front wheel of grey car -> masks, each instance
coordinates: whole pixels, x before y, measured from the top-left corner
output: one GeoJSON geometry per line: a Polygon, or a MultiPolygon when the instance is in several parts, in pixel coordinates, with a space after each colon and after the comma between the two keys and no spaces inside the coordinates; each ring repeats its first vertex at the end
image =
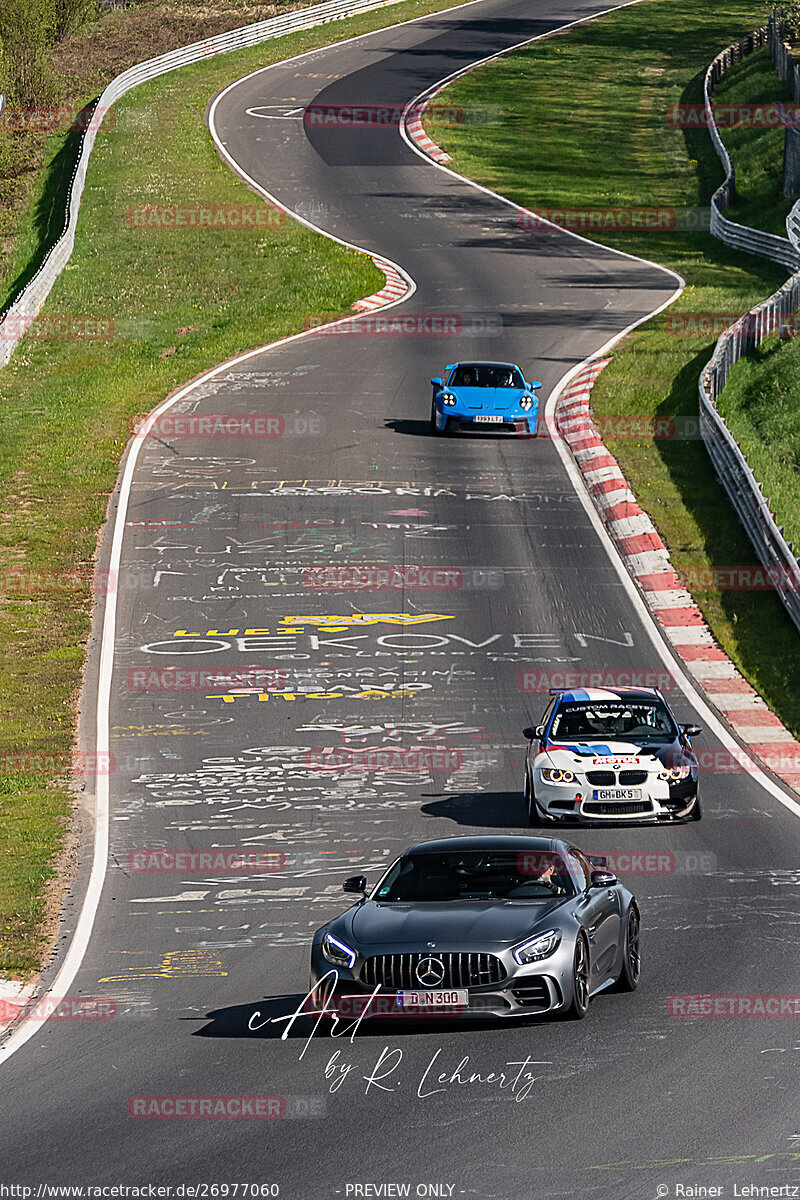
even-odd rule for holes
{"type": "Polygon", "coordinates": [[[581,933],[576,941],[573,963],[572,996],[570,1004],[565,1010],[565,1016],[572,1020],[581,1020],[587,1015],[589,1004],[589,989],[590,967],[588,947],[584,937],[581,933]]]}
{"type": "Polygon", "coordinates": [[[614,990],[622,992],[630,992],[635,991],[639,983],[641,968],[641,942],[640,919],[638,911],[633,905],[629,910],[626,922],[623,950],[623,962],[622,969],[615,985],[614,990]]]}

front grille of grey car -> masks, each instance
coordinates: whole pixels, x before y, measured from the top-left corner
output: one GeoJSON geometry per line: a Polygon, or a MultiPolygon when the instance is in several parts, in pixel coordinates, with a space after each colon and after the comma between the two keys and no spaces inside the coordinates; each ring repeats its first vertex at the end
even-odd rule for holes
{"type": "Polygon", "coordinates": [[[618,816],[652,812],[652,805],[648,800],[639,802],[585,802],[583,806],[583,813],[587,815],[599,815],[618,816]]]}
{"type": "Polygon", "coordinates": [[[624,770],[619,772],[619,784],[626,786],[643,784],[647,781],[648,773],[644,770],[624,770]]]}
{"type": "Polygon", "coordinates": [[[361,982],[373,987],[379,984],[387,988],[420,990],[421,985],[416,975],[416,968],[421,960],[431,958],[441,961],[445,976],[436,986],[440,988],[470,987],[498,983],[504,979],[506,972],[501,960],[494,955],[486,953],[448,953],[414,952],[416,953],[377,955],[366,959],[361,970],[361,982]]]}

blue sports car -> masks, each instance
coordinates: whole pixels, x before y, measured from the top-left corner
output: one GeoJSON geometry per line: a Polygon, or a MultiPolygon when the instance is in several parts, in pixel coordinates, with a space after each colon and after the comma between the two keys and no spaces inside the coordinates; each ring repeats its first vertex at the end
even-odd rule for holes
{"type": "Polygon", "coordinates": [[[437,377],[431,380],[433,391],[430,420],[432,429],[437,435],[451,432],[474,433],[494,432],[517,436],[536,436],[538,423],[539,399],[534,389],[542,387],[541,382],[528,383],[519,367],[514,364],[497,362],[463,362],[446,365],[446,380],[437,377]]]}

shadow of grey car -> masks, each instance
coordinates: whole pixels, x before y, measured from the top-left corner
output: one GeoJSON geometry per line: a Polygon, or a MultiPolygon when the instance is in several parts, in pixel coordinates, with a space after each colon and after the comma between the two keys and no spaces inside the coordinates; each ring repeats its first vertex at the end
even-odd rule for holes
{"type": "Polygon", "coordinates": [[[361,900],[315,932],[311,955],[311,1012],[350,1017],[454,1016],[511,1018],[553,1013],[576,1019],[585,1017],[591,997],[608,988],[633,992],[640,976],[640,916],[635,897],[609,872],[566,841],[526,836],[470,836],[418,843],[400,855],[369,894],[363,874],[344,881],[345,892],[361,894],[361,900]]]}

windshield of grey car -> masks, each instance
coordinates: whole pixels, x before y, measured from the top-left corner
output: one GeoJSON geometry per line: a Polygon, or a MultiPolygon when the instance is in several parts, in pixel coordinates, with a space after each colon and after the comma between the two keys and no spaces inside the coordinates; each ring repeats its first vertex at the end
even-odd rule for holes
{"type": "Polygon", "coordinates": [[[533,900],[574,895],[576,890],[563,859],[557,852],[504,851],[489,851],[433,853],[412,853],[404,856],[391,868],[372,898],[383,902],[403,902],[533,900]]]}
{"type": "Polygon", "coordinates": [[[549,739],[595,741],[600,738],[627,740],[638,740],[651,738],[661,741],[677,737],[677,728],[666,706],[661,702],[632,702],[607,701],[603,702],[572,702],[561,704],[549,730],[549,739]]]}
{"type": "Polygon", "coordinates": [[[521,389],[525,388],[525,383],[519,371],[510,366],[499,364],[471,363],[461,363],[453,372],[449,380],[449,386],[500,388],[504,387],[521,389]]]}

